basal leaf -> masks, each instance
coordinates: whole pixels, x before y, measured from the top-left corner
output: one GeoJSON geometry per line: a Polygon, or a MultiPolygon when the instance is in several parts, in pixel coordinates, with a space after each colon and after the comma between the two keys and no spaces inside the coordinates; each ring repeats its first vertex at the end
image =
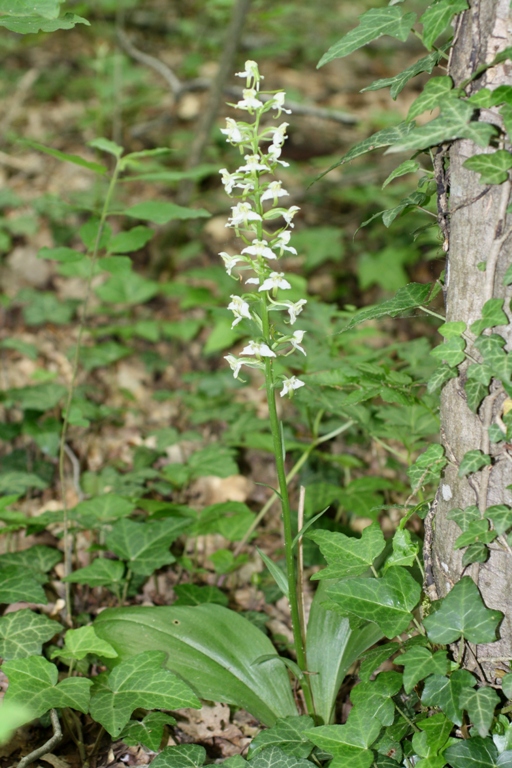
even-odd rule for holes
{"type": "Polygon", "coordinates": [[[33,573],[22,566],[12,566],[0,567],[0,603],[14,603],[19,601],[32,602],[38,604],[47,604],[47,599],[43,589],[33,573]]]}
{"type": "Polygon", "coordinates": [[[381,579],[363,578],[354,578],[339,583],[328,589],[327,594],[342,614],[355,616],[366,621],[372,621],[378,625],[386,637],[391,638],[406,630],[411,621],[411,612],[417,605],[421,591],[420,585],[416,582],[405,568],[390,568],[381,579]]]}
{"type": "Polygon", "coordinates": [[[394,722],[395,706],[392,697],[398,693],[402,686],[402,676],[396,672],[391,671],[389,672],[381,672],[374,681],[358,684],[352,690],[350,696],[355,707],[367,714],[368,719],[375,718],[384,726],[389,726],[394,722]]]}
{"type": "Polygon", "coordinates": [[[92,626],[84,626],[75,630],[69,629],[66,633],[64,646],[62,650],[59,649],[58,655],[64,659],[82,660],[88,654],[92,654],[104,658],[113,658],[117,657],[117,653],[111,645],[106,641],[97,636],[92,626]]]}
{"type": "Polygon", "coordinates": [[[369,748],[376,740],[381,730],[381,723],[375,719],[368,719],[366,712],[361,712],[356,705],[350,712],[347,721],[344,725],[320,726],[305,732],[305,736],[311,740],[314,744],[333,756],[332,768],[342,768],[342,766],[354,766],[358,768],[370,768],[373,761],[373,753],[369,748]]]}
{"type": "Polygon", "coordinates": [[[418,307],[428,302],[428,298],[432,287],[428,284],[412,283],[399,289],[393,299],[382,302],[381,304],[366,308],[357,312],[345,327],[343,331],[349,330],[364,321],[368,320],[379,319],[388,315],[394,317],[402,313],[418,307]]]}
{"type": "Polygon", "coordinates": [[[473,450],[467,451],[462,459],[459,467],[458,476],[461,477],[477,472],[485,466],[491,465],[491,458],[488,454],[484,453],[479,449],[475,449],[473,450]]]}
{"type": "Polygon", "coordinates": [[[176,746],[167,746],[152,760],[153,768],[200,768],[203,764],[206,758],[206,750],[202,746],[194,744],[183,744],[176,746]]]}
{"type": "Polygon", "coordinates": [[[436,39],[445,31],[454,15],[459,13],[468,8],[467,0],[440,0],[440,1],[429,6],[429,7],[420,18],[419,21],[423,26],[423,44],[430,50],[436,39]]]}
{"type": "Polygon", "coordinates": [[[453,768],[495,768],[499,763],[497,762],[498,754],[496,747],[491,738],[483,738],[476,736],[472,738],[464,740],[460,740],[446,750],[445,757],[453,768]]]}
{"type": "Polygon", "coordinates": [[[90,710],[92,717],[104,727],[112,737],[117,737],[129,720],[132,712],[138,708],[149,709],[177,709],[185,707],[200,708],[200,702],[186,683],[167,669],[161,667],[166,660],[166,654],[160,651],[146,651],[123,661],[109,674],[105,684],[92,692],[90,710]]]}
{"type": "Polygon", "coordinates": [[[467,670],[461,669],[456,670],[448,677],[437,675],[430,676],[426,679],[421,700],[424,705],[440,707],[449,720],[458,725],[462,725],[463,709],[460,704],[460,698],[463,691],[468,690],[472,690],[476,682],[475,678],[467,670]]]}
{"type": "Polygon", "coordinates": [[[133,573],[143,576],[148,576],[161,567],[175,561],[169,549],[172,542],[176,540],[191,524],[190,520],[175,518],[168,518],[163,520],[138,523],[125,518],[117,521],[106,538],[107,547],[121,559],[127,562],[133,573]]]}
{"type": "Polygon", "coordinates": [[[119,737],[123,742],[129,746],[136,746],[140,744],[155,752],[159,750],[166,725],[176,725],[175,718],[163,712],[157,711],[151,711],[140,721],[134,720],[130,720],[121,733],[119,737]]]}
{"type": "Polygon", "coordinates": [[[472,643],[479,644],[495,642],[497,627],[503,616],[501,612],[486,608],[483,602],[477,587],[471,578],[467,576],[461,579],[443,599],[434,603],[435,608],[439,602],[440,607],[423,620],[429,639],[433,642],[445,645],[455,642],[462,637],[472,643]]]}
{"type": "Polygon", "coordinates": [[[416,684],[432,674],[446,675],[449,670],[449,664],[446,651],[438,651],[434,653],[428,648],[422,646],[418,646],[410,649],[396,658],[393,662],[399,666],[404,666],[403,679],[404,688],[406,693],[410,693],[416,684]]]}
{"type": "Polygon", "coordinates": [[[402,10],[396,7],[370,9],[359,17],[359,26],[351,31],[331,47],[323,56],[316,67],[319,68],[334,59],[343,57],[364,46],[383,35],[388,35],[405,41],[416,18],[414,13],[404,14],[402,10]]]}
{"type": "Polygon", "coordinates": [[[512,167],[512,154],[507,150],[497,150],[490,154],[481,154],[475,155],[467,159],[463,164],[463,166],[480,174],[480,183],[485,184],[500,184],[507,180],[509,176],[509,171],[512,167]]]}
{"type": "MultiPolygon", "coordinates": [[[[6,16],[0,18],[0,26],[19,34],[33,34],[40,31],[47,32],[52,32],[61,29],[70,29],[80,23],[90,25],[89,21],[82,17],[68,12],[59,18],[53,19],[46,19],[38,15],[24,16],[6,16]]],[[[84,163],[76,163],[82,165],[84,163]]]]}
{"type": "Polygon", "coordinates": [[[420,59],[395,76],[374,81],[371,85],[364,88],[361,92],[378,90],[385,87],[390,87],[390,95],[395,100],[408,82],[417,75],[426,72],[430,75],[439,62],[442,57],[442,48],[441,48],[420,59]]]}
{"type": "Polygon", "coordinates": [[[378,523],[374,523],[363,530],[361,538],[349,537],[344,534],[335,532],[318,530],[307,533],[307,537],[313,540],[320,548],[328,564],[326,568],[313,575],[313,579],[343,578],[360,575],[365,573],[385,547],[384,537],[378,523]]]}
{"type": "Polygon", "coordinates": [[[460,697],[460,703],[463,709],[467,710],[470,719],[481,737],[484,738],[488,735],[494,716],[494,711],[500,700],[496,691],[488,687],[483,687],[478,689],[464,690],[460,697]]]}
{"type": "Polygon", "coordinates": [[[253,739],[250,746],[248,756],[250,760],[264,749],[273,746],[277,746],[284,752],[289,755],[299,758],[307,758],[313,749],[313,745],[309,739],[304,735],[305,731],[314,727],[314,722],[312,718],[307,716],[292,716],[285,718],[279,719],[273,727],[269,729],[263,730],[253,739]]]}
{"type": "Polygon", "coordinates": [[[41,656],[32,656],[5,662],[2,667],[9,680],[9,685],[3,701],[7,704],[11,702],[25,705],[30,709],[34,717],[39,717],[52,708],[70,707],[84,713],[88,711],[91,681],[83,678],[67,678],[58,683],[58,668],[41,656]]]}
{"type": "Polygon", "coordinates": [[[412,120],[424,112],[432,110],[438,106],[447,98],[453,90],[453,82],[451,76],[440,76],[431,78],[426,84],[420,96],[417,97],[410,107],[407,117],[408,120],[412,120]]]}
{"type": "Polygon", "coordinates": [[[63,581],[71,583],[86,584],[91,587],[102,586],[113,586],[123,582],[125,571],[125,564],[119,561],[102,558],[96,558],[91,565],[78,569],[68,576],[64,577],[63,581]]]}
{"type": "Polygon", "coordinates": [[[148,201],[134,205],[123,212],[130,217],[149,221],[161,225],[173,220],[183,220],[201,217],[210,217],[211,213],[201,208],[197,209],[187,208],[174,203],[157,201],[148,201]]]}
{"type": "Polygon", "coordinates": [[[5,615],[0,620],[0,656],[5,660],[23,658],[28,656],[40,654],[42,650],[42,644],[48,641],[62,629],[61,625],[45,616],[36,613],[29,609],[21,609],[5,615]]]}

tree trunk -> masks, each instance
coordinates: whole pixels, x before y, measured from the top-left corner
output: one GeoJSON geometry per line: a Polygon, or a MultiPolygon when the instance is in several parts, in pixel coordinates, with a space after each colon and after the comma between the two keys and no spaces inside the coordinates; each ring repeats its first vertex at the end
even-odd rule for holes
{"type": "MultiPolygon", "coordinates": [[[[495,683],[509,669],[506,661],[512,658],[512,554],[492,543],[488,562],[462,567],[462,550],[454,551],[453,546],[462,529],[446,517],[451,509],[477,505],[482,516],[490,505],[512,503],[512,492],[506,488],[512,484],[512,453],[501,443],[490,445],[488,427],[501,414],[506,395],[498,381],[492,381],[489,395],[475,414],[468,407],[464,388],[468,360],[459,368],[460,376],[444,385],[441,400],[441,436],[449,462],[426,526],[426,543],[431,539],[431,551],[426,550],[426,563],[431,558],[434,596],[443,597],[462,576],[470,574],[476,582],[487,607],[503,611],[504,619],[499,628],[500,639],[495,643],[469,648],[464,663],[495,683]],[[492,456],[492,464],[475,474],[460,479],[457,468],[465,452],[476,448],[492,456]]],[[[485,152],[494,152],[494,148],[483,149],[469,140],[458,140],[450,147],[446,182],[439,175],[441,165],[447,166],[447,159],[438,164],[438,190],[448,189],[448,202],[440,200],[440,217],[447,209],[446,245],[448,252],[446,286],[446,312],[448,321],[465,321],[468,327],[481,316],[484,303],[490,298],[505,298],[504,311],[511,317],[509,306],[512,286],[503,286],[503,277],[512,260],[511,216],[507,216],[511,186],[510,181],[490,186],[483,185],[478,174],[463,167],[466,158],[485,152]]],[[[512,44],[512,13],[509,0],[470,0],[470,8],[456,19],[455,35],[449,70],[456,87],[469,78],[480,66],[493,60],[496,54],[512,44]]],[[[507,61],[487,70],[466,87],[467,95],[485,87],[492,90],[501,85],[512,85],[512,63],[507,61]]],[[[481,110],[480,120],[500,125],[501,116],[494,110],[481,110]]],[[[512,327],[508,325],[493,329],[507,340],[506,350],[512,350],[512,327]]],[[[477,361],[482,359],[469,341],[467,350],[477,361]]]]}

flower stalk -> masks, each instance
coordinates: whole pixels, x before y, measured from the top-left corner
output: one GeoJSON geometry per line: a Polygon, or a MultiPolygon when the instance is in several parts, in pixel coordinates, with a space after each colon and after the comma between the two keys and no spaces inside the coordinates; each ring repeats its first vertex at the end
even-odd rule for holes
{"type": "Polygon", "coordinates": [[[231,209],[232,213],[226,226],[233,228],[245,245],[238,254],[219,253],[229,276],[240,281],[246,272],[251,272],[244,285],[256,286],[255,290],[241,296],[233,294],[228,308],[234,315],[232,327],[246,322],[258,333],[245,346],[239,356],[229,355],[225,357],[236,379],[244,366],[261,370],[264,374],[282,512],[288,589],[295,651],[299,668],[304,673],[301,682],[307,713],[314,715],[314,703],[308,674],[304,627],[299,608],[296,561],[293,546],[292,518],[286,474],[282,426],[277,413],[276,392],[280,388],[280,397],[291,396],[305,384],[295,376],[287,377],[276,373],[275,362],[278,357],[287,357],[295,352],[307,355],[302,345],[305,330],[281,333],[270,319],[270,312],[283,312],[285,324],[294,325],[306,302],[305,298],[294,302],[282,298],[282,292],[290,290],[292,286],[278,266],[278,261],[287,253],[296,254],[296,250],[289,245],[294,217],[299,210],[297,206],[281,207],[282,199],[289,196],[281,181],[272,178],[279,165],[286,167],[287,163],[280,158],[288,123],[282,123],[278,127],[262,125],[263,114],[273,111],[290,113],[284,108],[285,94],[281,92],[270,94],[271,98],[263,101],[259,98],[261,77],[256,62],[247,60],[244,71],[236,74],[247,79],[242,99],[234,106],[249,113],[253,118],[252,124],[227,118],[225,130],[226,141],[239,148],[244,163],[232,174],[226,168],[219,171],[227,195],[240,200],[231,209]],[[260,145],[264,142],[270,143],[265,152],[260,145]],[[275,228],[280,219],[282,225],[275,228]]]}

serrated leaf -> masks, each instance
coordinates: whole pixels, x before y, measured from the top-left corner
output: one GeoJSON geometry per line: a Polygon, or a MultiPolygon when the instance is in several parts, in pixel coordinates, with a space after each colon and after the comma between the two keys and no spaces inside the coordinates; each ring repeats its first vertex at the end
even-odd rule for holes
{"type": "Polygon", "coordinates": [[[462,578],[442,600],[433,602],[434,608],[440,603],[440,607],[423,620],[429,639],[433,642],[443,644],[449,644],[457,641],[462,637],[472,643],[479,644],[495,642],[497,627],[503,617],[501,612],[486,608],[477,587],[471,578],[467,576],[462,578]]]}
{"type": "Polygon", "coordinates": [[[32,712],[34,717],[39,717],[52,708],[59,708],[70,707],[87,714],[92,681],[81,678],[67,678],[58,683],[58,670],[56,666],[41,656],[28,657],[5,662],[2,669],[9,679],[9,685],[4,698],[5,703],[12,702],[26,705],[32,712]]]}
{"type": "Polygon", "coordinates": [[[408,567],[412,566],[419,551],[419,543],[413,542],[409,530],[405,529],[398,529],[393,536],[392,543],[392,553],[387,559],[384,566],[384,572],[391,567],[408,567]]]}
{"type": "Polygon", "coordinates": [[[393,723],[395,711],[395,706],[392,697],[398,693],[402,686],[402,675],[396,672],[389,671],[387,672],[381,672],[374,681],[359,684],[352,689],[350,696],[354,706],[364,713],[365,711],[369,719],[374,717],[384,726],[388,726],[393,723]]]}
{"type": "Polygon", "coordinates": [[[421,700],[424,705],[436,706],[440,707],[447,717],[455,724],[461,725],[463,713],[460,704],[460,699],[461,693],[465,690],[471,690],[476,682],[475,678],[466,670],[460,669],[454,671],[450,677],[446,677],[438,675],[432,675],[426,679],[421,700]]]}
{"type": "Polygon", "coordinates": [[[384,188],[393,180],[409,173],[414,173],[420,169],[420,164],[415,160],[406,160],[391,172],[382,185],[382,188],[384,188]]]}
{"type": "Polygon", "coordinates": [[[307,758],[313,749],[313,745],[309,739],[304,735],[305,731],[314,727],[314,722],[312,718],[307,716],[294,716],[279,719],[275,725],[269,729],[260,731],[252,741],[249,750],[248,756],[250,760],[263,750],[272,746],[277,746],[284,752],[289,755],[299,758],[307,758]]]}
{"type": "Polygon", "coordinates": [[[474,450],[467,451],[461,461],[458,472],[458,476],[461,477],[477,472],[485,466],[489,466],[491,463],[491,457],[487,454],[483,453],[480,449],[472,449],[474,450]]]}
{"type": "Polygon", "coordinates": [[[364,620],[373,622],[379,626],[385,636],[391,639],[401,632],[405,631],[411,622],[411,612],[416,606],[419,600],[421,591],[420,585],[416,582],[405,568],[392,568],[380,579],[363,578],[357,577],[337,584],[327,590],[327,594],[342,615],[352,615],[364,620]]]}
{"type": "Polygon", "coordinates": [[[377,719],[368,719],[367,714],[360,711],[357,707],[353,707],[349,714],[347,721],[344,725],[321,726],[305,732],[305,736],[311,740],[314,744],[333,756],[333,760],[330,765],[334,768],[341,768],[348,765],[352,768],[370,768],[373,761],[373,752],[368,748],[376,741],[381,729],[381,725],[377,719]]]}
{"type": "Polygon", "coordinates": [[[486,301],[482,309],[482,318],[476,321],[470,326],[470,330],[476,335],[480,335],[483,330],[485,329],[508,324],[508,320],[507,316],[503,310],[503,306],[504,300],[496,298],[486,301]]]}
{"type": "Polygon", "coordinates": [[[68,576],[63,578],[63,582],[86,584],[91,587],[102,586],[109,586],[119,584],[123,581],[125,570],[125,566],[123,562],[102,558],[96,558],[91,565],[78,569],[68,576]]]}
{"type": "Polygon", "coordinates": [[[36,613],[29,609],[21,609],[5,615],[0,620],[0,656],[5,660],[17,659],[39,654],[42,650],[42,644],[48,641],[62,629],[61,625],[45,616],[36,613]]]}
{"type": "Polygon", "coordinates": [[[122,232],[114,236],[110,241],[108,247],[108,252],[116,254],[129,253],[140,250],[151,240],[155,233],[151,228],[140,225],[126,231],[122,232]]]}
{"type": "Polygon", "coordinates": [[[466,530],[457,538],[454,544],[454,549],[459,549],[475,543],[482,543],[487,544],[493,541],[497,535],[496,531],[489,530],[489,521],[486,519],[479,519],[470,523],[466,530]]]}
{"type": "Polygon", "coordinates": [[[313,579],[343,578],[361,575],[367,571],[377,556],[384,550],[385,542],[382,532],[378,523],[374,523],[363,530],[361,538],[349,537],[344,534],[335,532],[318,530],[307,533],[307,538],[311,539],[318,545],[328,564],[326,568],[313,575],[313,579]]]}
{"type": "Polygon", "coordinates": [[[170,552],[170,545],[191,525],[191,521],[177,518],[170,518],[162,520],[137,523],[128,519],[122,519],[115,523],[111,531],[106,538],[106,546],[121,559],[127,562],[132,572],[144,576],[148,576],[161,567],[175,561],[175,557],[170,552]]]}
{"type": "Polygon", "coordinates": [[[58,655],[64,659],[82,660],[88,654],[92,654],[104,658],[116,658],[118,654],[110,644],[97,636],[92,626],[84,626],[75,630],[69,629],[66,633],[64,646],[62,650],[59,649],[58,655]]]}
{"type": "Polygon", "coordinates": [[[414,647],[397,657],[394,661],[397,666],[404,666],[403,679],[405,693],[410,693],[417,683],[431,675],[431,674],[444,675],[449,671],[449,665],[446,651],[438,651],[434,653],[428,648],[420,646],[414,647]]]}
{"type": "Polygon", "coordinates": [[[173,220],[184,220],[198,218],[210,217],[211,214],[203,208],[196,209],[188,208],[170,202],[150,201],[137,204],[125,210],[124,214],[131,217],[149,221],[161,225],[173,220]]]}
{"type": "Polygon", "coordinates": [[[466,343],[464,339],[460,337],[451,337],[447,339],[440,345],[431,350],[430,355],[436,358],[447,364],[451,368],[455,367],[465,360],[465,351],[466,343]]]}
{"type": "Polygon", "coordinates": [[[480,174],[480,183],[485,184],[500,184],[507,180],[509,176],[508,172],[512,167],[512,154],[506,150],[497,150],[490,154],[481,154],[475,155],[467,159],[463,164],[463,166],[480,174]]]}
{"type": "Polygon", "coordinates": [[[453,508],[447,515],[447,519],[455,521],[462,531],[466,531],[473,522],[481,519],[480,511],[478,507],[474,505],[470,505],[463,510],[459,508],[453,508]]]}
{"type": "Polygon", "coordinates": [[[454,15],[459,13],[468,8],[467,0],[441,0],[429,7],[420,18],[419,21],[423,26],[423,42],[427,49],[431,49],[434,42],[446,29],[450,23],[454,15]]]}
{"type": "Polygon", "coordinates": [[[502,535],[512,527],[512,508],[506,505],[500,504],[502,505],[494,505],[487,508],[484,516],[492,521],[494,528],[498,535],[502,535]]]}
{"type": "Polygon", "coordinates": [[[442,48],[423,57],[400,73],[392,77],[377,80],[362,90],[361,92],[378,90],[385,87],[390,87],[390,95],[394,101],[408,82],[417,75],[426,72],[430,75],[434,68],[439,62],[442,57],[442,48]]]}
{"type": "Polygon", "coordinates": [[[439,480],[442,471],[446,464],[446,460],[443,447],[439,444],[431,444],[425,452],[420,455],[414,463],[407,471],[413,489],[415,490],[421,485],[439,480]]]}
{"type": "Polygon", "coordinates": [[[14,603],[20,601],[31,602],[38,604],[47,604],[47,599],[44,591],[33,573],[22,566],[8,566],[0,567],[0,603],[14,603]]]}
{"type": "Polygon", "coordinates": [[[200,702],[187,684],[167,669],[162,667],[166,660],[166,654],[160,651],[147,651],[122,661],[109,675],[105,685],[93,691],[90,703],[90,712],[93,718],[103,726],[111,736],[117,737],[129,720],[132,712],[137,708],[150,709],[177,709],[185,707],[200,708],[200,702]]]}
{"type": "Polygon", "coordinates": [[[356,313],[342,331],[348,331],[355,326],[367,320],[379,319],[387,315],[394,317],[401,313],[405,312],[418,307],[428,302],[428,298],[432,287],[428,284],[412,283],[398,290],[394,298],[383,302],[381,304],[366,308],[356,313]]]}
{"type": "Polygon", "coordinates": [[[449,747],[445,752],[445,758],[453,768],[494,768],[500,763],[497,762],[498,754],[496,747],[490,738],[484,739],[478,736],[468,739],[459,741],[455,744],[449,747]]]}
{"type": "Polygon", "coordinates": [[[403,42],[407,39],[411,28],[417,16],[413,13],[404,14],[401,9],[393,7],[371,9],[359,17],[359,26],[351,31],[331,47],[322,57],[317,66],[319,68],[336,58],[341,58],[377,39],[384,35],[388,35],[397,38],[403,42]]]}
{"type": "Polygon", "coordinates": [[[418,96],[412,104],[407,115],[407,120],[412,120],[424,112],[432,110],[441,104],[449,95],[453,90],[453,82],[451,76],[438,76],[430,79],[426,84],[420,96],[418,96]]]}
{"type": "Polygon", "coordinates": [[[496,691],[488,687],[482,687],[478,689],[464,690],[460,697],[460,703],[462,708],[467,710],[470,720],[477,730],[479,735],[484,738],[488,735],[493,719],[495,709],[500,700],[496,691]]]}
{"type": "Polygon", "coordinates": [[[166,725],[176,725],[175,718],[163,712],[157,711],[151,711],[140,721],[130,720],[119,736],[120,740],[129,746],[136,746],[140,744],[155,752],[159,750],[166,725]]]}
{"type": "Polygon", "coordinates": [[[152,760],[153,768],[200,768],[203,764],[206,758],[206,750],[202,746],[194,744],[182,744],[182,745],[166,747],[152,760]]]}

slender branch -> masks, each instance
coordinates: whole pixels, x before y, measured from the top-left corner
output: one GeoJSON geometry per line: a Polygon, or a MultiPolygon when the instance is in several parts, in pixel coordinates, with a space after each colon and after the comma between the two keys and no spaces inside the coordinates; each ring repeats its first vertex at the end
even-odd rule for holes
{"type": "Polygon", "coordinates": [[[50,709],[50,716],[53,729],[53,735],[45,744],[28,754],[19,761],[17,768],[24,768],[52,750],[62,739],[62,731],[56,709],[50,709]]]}

